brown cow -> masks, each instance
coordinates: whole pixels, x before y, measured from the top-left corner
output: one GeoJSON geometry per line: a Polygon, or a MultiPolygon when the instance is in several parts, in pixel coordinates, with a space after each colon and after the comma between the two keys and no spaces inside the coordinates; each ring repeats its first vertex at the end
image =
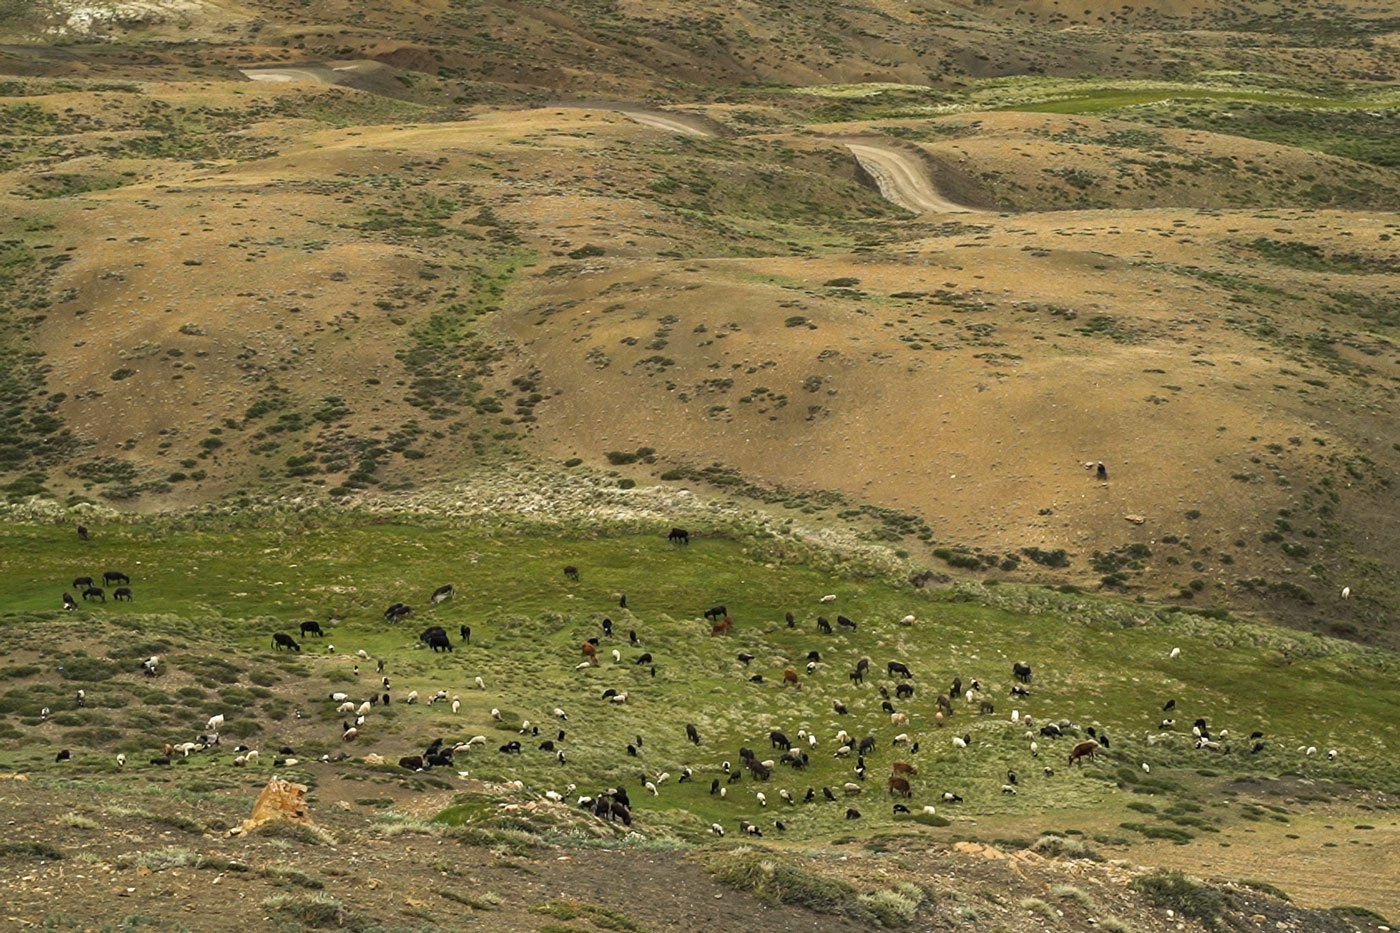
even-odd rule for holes
{"type": "Polygon", "coordinates": [[[784,685],[790,684],[800,689],[800,685],[797,672],[794,668],[789,667],[784,670],[784,685]]]}
{"type": "Polygon", "coordinates": [[[717,622],[712,626],[711,635],[715,636],[723,634],[728,634],[732,628],[733,624],[732,618],[726,615],[721,621],[717,622]]]}
{"type": "Polygon", "coordinates": [[[891,795],[901,796],[907,799],[912,797],[912,792],[910,784],[908,780],[901,777],[893,776],[888,779],[888,790],[891,795]]]}
{"type": "Polygon", "coordinates": [[[1092,760],[1095,758],[1096,750],[1100,747],[1098,742],[1091,740],[1078,743],[1074,746],[1069,754],[1069,764],[1072,765],[1078,762],[1082,765],[1081,759],[1086,757],[1092,760]]]}
{"type": "Polygon", "coordinates": [[[906,762],[895,762],[891,765],[893,774],[902,774],[914,776],[918,775],[918,770],[916,766],[906,762]]]}

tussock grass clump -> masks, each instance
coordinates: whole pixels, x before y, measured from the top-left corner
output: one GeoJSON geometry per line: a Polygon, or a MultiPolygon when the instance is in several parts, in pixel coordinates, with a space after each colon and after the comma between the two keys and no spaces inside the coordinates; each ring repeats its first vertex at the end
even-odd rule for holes
{"type": "Polygon", "coordinates": [[[1019,900],[1019,906],[1028,911],[1052,921],[1058,918],[1058,912],[1054,907],[1042,899],[1033,897],[1027,897],[1019,900]]]}
{"type": "Polygon", "coordinates": [[[1058,884],[1051,887],[1050,892],[1053,896],[1065,900],[1072,901],[1086,909],[1092,909],[1094,905],[1093,899],[1083,890],[1074,886],[1065,884],[1058,884]]]}
{"type": "Polygon", "coordinates": [[[882,889],[869,894],[860,895],[858,899],[860,904],[871,913],[882,927],[893,928],[906,926],[913,923],[922,900],[922,891],[911,885],[905,885],[899,890],[882,889]]]}
{"type": "Polygon", "coordinates": [[[317,927],[345,927],[350,918],[349,911],[339,899],[324,893],[308,895],[275,894],[263,900],[262,905],[266,909],[284,914],[306,926],[317,927]]]}
{"type": "Polygon", "coordinates": [[[336,839],[327,831],[315,826],[276,820],[264,824],[253,830],[254,834],[280,840],[303,843],[309,845],[318,845],[335,846],[336,839]]]}
{"type": "Polygon", "coordinates": [[[1053,858],[1066,858],[1085,859],[1095,861],[1104,861],[1102,856],[1081,840],[1071,839],[1056,835],[1044,835],[1034,842],[1030,848],[1039,854],[1053,858]]]}
{"type": "Polygon", "coordinates": [[[196,864],[198,858],[197,854],[190,850],[176,847],[167,848],[140,853],[135,858],[134,863],[136,867],[145,869],[154,872],[196,864]]]}
{"type": "Polygon", "coordinates": [[[60,860],[66,858],[66,854],[55,846],[39,841],[23,841],[17,842],[0,843],[0,858],[35,858],[47,860],[60,860]]]}
{"type": "Polygon", "coordinates": [[[1178,870],[1154,872],[1134,879],[1128,887],[1143,895],[1154,906],[1175,911],[1180,914],[1201,921],[1208,930],[1215,930],[1227,906],[1226,899],[1219,890],[1188,877],[1178,870]]]}
{"type": "Polygon", "coordinates": [[[741,848],[712,853],[702,858],[702,865],[717,881],[747,892],[768,903],[800,906],[818,912],[868,920],[871,916],[860,902],[857,890],[845,881],[823,875],[804,867],[797,861],[771,851],[741,848]]]}
{"type": "Polygon", "coordinates": [[[468,907],[472,909],[485,911],[498,909],[503,902],[501,898],[492,892],[483,892],[475,895],[456,892],[446,889],[435,889],[435,893],[448,900],[468,907]]]}
{"type": "Polygon", "coordinates": [[[619,931],[619,933],[643,933],[644,929],[619,911],[600,905],[570,900],[554,900],[531,908],[531,912],[567,921],[581,919],[588,921],[591,925],[601,929],[619,931]]]}

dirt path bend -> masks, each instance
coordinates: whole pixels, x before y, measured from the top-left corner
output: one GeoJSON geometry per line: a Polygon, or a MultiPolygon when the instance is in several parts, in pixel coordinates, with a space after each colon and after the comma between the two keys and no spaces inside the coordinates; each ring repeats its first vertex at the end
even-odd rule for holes
{"type": "Polygon", "coordinates": [[[914,156],[895,148],[866,142],[847,143],[847,147],[862,167],[874,180],[882,196],[893,203],[916,213],[977,213],[977,209],[951,201],[938,192],[924,165],[914,156]]]}
{"type": "Polygon", "coordinates": [[[638,110],[620,110],[624,115],[641,124],[679,134],[706,137],[717,135],[697,124],[685,120],[674,115],[656,111],[638,110]]]}

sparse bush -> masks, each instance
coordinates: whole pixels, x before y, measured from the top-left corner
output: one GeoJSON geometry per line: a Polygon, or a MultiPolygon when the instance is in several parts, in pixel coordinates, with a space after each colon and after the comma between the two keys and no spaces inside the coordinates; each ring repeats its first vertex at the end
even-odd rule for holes
{"type": "Polygon", "coordinates": [[[1129,885],[1131,889],[1145,896],[1148,901],[1156,907],[1173,910],[1184,916],[1201,921],[1208,930],[1215,930],[1226,907],[1225,897],[1218,890],[1189,878],[1178,870],[1152,872],[1134,879],[1129,885]]]}
{"type": "Polygon", "coordinates": [[[858,900],[874,916],[881,926],[891,928],[906,926],[915,920],[921,899],[904,892],[884,889],[869,894],[861,895],[858,900]]]}
{"type": "Polygon", "coordinates": [[[1056,835],[1046,835],[1039,838],[1030,848],[1034,851],[1049,858],[1068,858],[1085,859],[1095,861],[1104,861],[1103,857],[1083,842],[1076,839],[1069,839],[1056,835]]]}
{"type": "Polygon", "coordinates": [[[342,901],[328,894],[320,893],[311,895],[299,895],[277,894],[264,899],[262,906],[269,910],[285,914],[306,926],[319,927],[344,927],[349,917],[349,913],[342,901]]]}

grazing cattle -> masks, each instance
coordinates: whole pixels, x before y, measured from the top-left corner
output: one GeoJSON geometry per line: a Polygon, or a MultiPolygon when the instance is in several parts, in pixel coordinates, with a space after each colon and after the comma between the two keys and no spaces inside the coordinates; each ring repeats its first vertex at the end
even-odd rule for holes
{"type": "Polygon", "coordinates": [[[83,541],[88,541],[90,538],[89,530],[84,525],[79,524],[76,529],[78,537],[83,541]]]}
{"type": "Polygon", "coordinates": [[[568,565],[563,568],[563,573],[566,578],[577,583],[580,579],[580,573],[577,567],[573,565],[568,565]]]}
{"type": "Polygon", "coordinates": [[[728,633],[732,630],[733,622],[730,617],[725,616],[721,621],[717,622],[712,626],[711,635],[715,636],[728,633]]]}
{"type": "Polygon", "coordinates": [[[1079,762],[1082,768],[1082,759],[1087,757],[1092,761],[1095,757],[1095,753],[1100,746],[1098,742],[1090,740],[1076,744],[1070,752],[1068,762],[1071,765],[1079,762]]]}
{"type": "Polygon", "coordinates": [[[1013,674],[1016,680],[1024,684],[1030,683],[1032,678],[1032,669],[1027,663],[1018,661],[1013,664],[1013,674]]]}
{"type": "Polygon", "coordinates": [[[792,744],[785,734],[780,731],[770,731],[770,745],[774,748],[781,748],[786,751],[792,749],[792,744]]]}
{"type": "Polygon", "coordinates": [[[690,533],[685,529],[678,527],[673,527],[668,534],[668,541],[673,544],[689,545],[690,541],[690,533]]]}
{"type": "Polygon", "coordinates": [[[784,670],[784,685],[792,685],[800,689],[800,685],[797,671],[793,668],[789,667],[784,670]]]}
{"type": "Polygon", "coordinates": [[[696,745],[701,744],[701,739],[697,727],[693,724],[687,724],[685,728],[686,734],[689,741],[696,745]]]}
{"type": "Polygon", "coordinates": [[[128,575],[119,571],[108,571],[103,574],[104,585],[129,585],[131,581],[128,575]]]}
{"type": "Polygon", "coordinates": [[[123,586],[116,588],[113,592],[113,598],[117,601],[131,601],[133,597],[132,591],[130,587],[123,586]]]}
{"type": "Polygon", "coordinates": [[[453,585],[449,583],[439,587],[432,593],[431,599],[434,604],[440,603],[450,599],[455,595],[455,589],[453,585]]]}
{"type": "Polygon", "coordinates": [[[832,628],[828,620],[819,616],[816,621],[818,629],[824,634],[832,635],[833,631],[832,628]]]}
{"type": "Polygon", "coordinates": [[[98,599],[105,604],[105,592],[102,588],[94,586],[90,586],[82,590],[81,594],[84,600],[94,599],[98,599]]]}
{"type": "Polygon", "coordinates": [[[72,588],[82,590],[94,586],[94,579],[90,576],[82,576],[74,578],[72,582],[72,588]]]}
{"type": "Polygon", "coordinates": [[[273,634],[272,646],[277,650],[284,649],[289,649],[297,652],[301,652],[301,646],[290,635],[278,632],[273,634]]]}
{"type": "Polygon", "coordinates": [[[857,624],[846,616],[838,614],[837,617],[837,624],[842,627],[848,628],[854,632],[857,628],[857,624]]]}
{"type": "Polygon", "coordinates": [[[913,685],[905,683],[899,683],[896,688],[896,698],[903,699],[911,698],[915,692],[913,685]]]}
{"type": "Polygon", "coordinates": [[[432,626],[423,630],[419,636],[419,641],[425,644],[428,644],[430,637],[437,635],[445,635],[445,629],[440,626],[432,626]]]}
{"type": "Polygon", "coordinates": [[[710,608],[703,613],[703,617],[707,620],[714,621],[728,614],[727,609],[724,605],[717,605],[710,608]]]}
{"type": "Polygon", "coordinates": [[[896,673],[905,678],[911,678],[912,675],[908,667],[904,663],[896,661],[890,661],[887,665],[887,675],[893,677],[896,673]]]}
{"type": "Polygon", "coordinates": [[[893,762],[891,768],[893,773],[906,775],[917,776],[918,770],[916,766],[907,762],[893,762]]]}
{"type": "Polygon", "coordinates": [[[324,637],[324,633],[321,627],[317,621],[311,620],[300,623],[300,633],[302,637],[313,635],[320,637],[324,637]]]}
{"type": "Polygon", "coordinates": [[[888,780],[888,790],[891,795],[907,798],[912,798],[912,790],[909,781],[903,777],[891,776],[888,780]]]}
{"type": "Polygon", "coordinates": [[[435,631],[430,633],[424,641],[435,653],[443,651],[451,652],[454,650],[446,633],[442,631],[435,631]]]}
{"type": "Polygon", "coordinates": [[[65,592],[63,595],[63,606],[65,611],[74,611],[77,607],[76,599],[69,593],[65,592]]]}

